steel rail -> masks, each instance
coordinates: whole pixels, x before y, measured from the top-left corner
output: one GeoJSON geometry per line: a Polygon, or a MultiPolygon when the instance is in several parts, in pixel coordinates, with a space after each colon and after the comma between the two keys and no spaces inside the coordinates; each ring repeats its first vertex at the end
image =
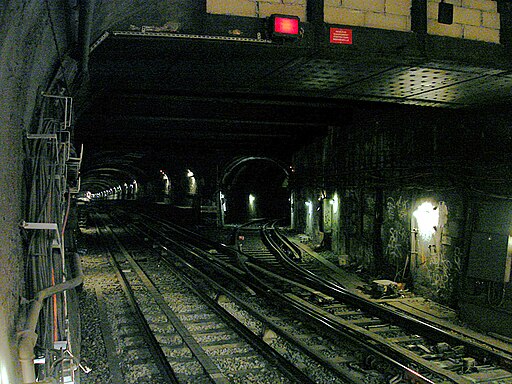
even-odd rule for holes
{"type": "MultiPolygon", "coordinates": [[[[105,249],[107,257],[114,270],[123,291],[137,322],[138,322],[144,338],[155,359],[155,362],[159,369],[166,383],[178,384],[179,382],[174,371],[170,365],[167,358],[158,341],[152,331],[143,313],[135,300],[135,295],[128,281],[119,264],[115,259],[108,247],[103,240],[103,248],[105,249]]],[[[98,227],[97,234],[100,235],[100,231],[98,227]]]]}
{"type": "Polygon", "coordinates": [[[146,273],[142,270],[137,262],[132,257],[116,235],[109,226],[104,226],[120,251],[135,271],[155,301],[173,326],[184,342],[194,355],[203,368],[205,372],[215,384],[228,384],[229,381],[203,349],[188,330],[183,324],[165,301],[158,289],[149,278],[146,273]]]}
{"type": "MultiPolygon", "coordinates": [[[[279,300],[287,304],[293,309],[300,310],[303,315],[307,315],[310,319],[314,320],[343,336],[350,338],[352,342],[356,342],[369,352],[380,358],[399,369],[418,383],[425,384],[436,384],[420,373],[408,367],[387,355],[372,347],[368,344],[369,340],[367,336],[362,341],[361,335],[356,333],[351,329],[350,335],[340,331],[339,325],[301,305],[291,298],[286,296],[261,280],[253,271],[259,269],[265,273],[272,274],[263,268],[249,262],[246,263],[250,276],[253,280],[244,282],[249,283],[252,288],[274,299],[279,300]]],[[[425,368],[434,373],[449,377],[451,373],[444,370],[439,371],[435,366],[429,367],[428,361],[425,368]]],[[[166,235],[160,234],[160,236],[180,247],[184,247],[184,244],[170,238],[166,235]]],[[[288,284],[300,285],[299,283],[289,280],[278,275],[273,274],[273,278],[278,278],[288,284]]],[[[469,381],[460,381],[450,380],[454,382],[469,384],[469,381]]],[[[194,256],[199,257],[204,257],[195,252],[194,256]]],[[[308,288],[305,286],[301,285],[304,290],[308,288]]],[[[417,359],[411,362],[418,363],[417,359]]],[[[147,222],[143,224],[147,227],[147,222]]],[[[347,327],[345,331],[350,330],[347,327]]],[[[243,278],[247,279],[248,275],[243,278]]],[[[167,247],[166,251],[170,251],[167,247]]]]}
{"type": "MultiPolygon", "coordinates": [[[[187,270],[199,275],[213,286],[253,316],[282,337],[296,346],[319,363],[334,371],[343,378],[355,384],[365,384],[341,369],[338,365],[326,360],[315,354],[308,348],[306,344],[294,338],[278,325],[273,322],[254,310],[251,306],[225,288],[197,267],[191,264],[181,256],[164,245],[158,244],[168,253],[173,256],[172,262],[167,258],[160,259],[165,263],[172,266],[177,259],[187,268],[187,270]]],[[[254,339],[254,334],[242,325],[243,334],[248,335],[251,344],[256,343],[255,347],[266,355],[278,361],[290,378],[301,383],[312,382],[309,378],[258,337],[254,339]]],[[[244,278],[245,274],[236,276],[229,272],[227,277],[234,280],[242,289],[247,290],[246,283],[241,282],[239,279],[244,278]]],[[[164,236],[166,240],[172,242],[177,246],[182,248],[189,253],[191,252],[185,244],[177,242],[165,235],[160,234],[160,236],[164,236]]],[[[225,267],[220,265],[209,260],[215,271],[224,274],[226,273],[225,267]]],[[[219,306],[216,302],[206,297],[204,300],[207,305],[212,305],[218,310],[219,306]]],[[[220,312],[226,313],[229,319],[233,316],[221,307],[220,312]]],[[[192,281],[184,276],[179,277],[190,281],[191,289],[195,290],[192,281]]],[[[144,235],[154,239],[151,234],[139,229],[144,235]]],[[[202,257],[200,254],[193,252],[194,257],[202,257]]]]}
{"type": "MultiPolygon", "coordinates": [[[[338,300],[349,304],[354,305],[368,313],[376,316],[396,325],[403,327],[427,338],[439,342],[443,341],[464,346],[472,350],[475,355],[485,358],[491,358],[500,363],[503,367],[512,368],[512,356],[506,352],[473,340],[468,340],[467,336],[461,336],[449,330],[444,329],[425,320],[421,320],[401,312],[397,312],[378,303],[374,303],[363,298],[349,291],[337,283],[327,280],[308,271],[307,276],[308,280],[314,282],[316,288],[338,300]]],[[[296,271],[300,269],[292,261],[288,260],[287,265],[293,266],[296,271]]],[[[278,234],[279,239],[283,238],[282,234],[278,234]]],[[[272,231],[279,233],[274,227],[272,231]]],[[[274,236],[268,238],[274,241],[274,236]]],[[[279,250],[279,246],[274,247],[279,250]]],[[[283,255],[282,259],[287,259],[283,255]]],[[[286,245],[287,241],[282,244],[286,245]]]]}
{"type": "MultiPolygon", "coordinates": [[[[283,357],[261,339],[252,332],[218,303],[199,290],[194,282],[184,274],[178,274],[177,277],[181,281],[212,310],[227,323],[254,348],[261,354],[270,361],[277,361],[284,374],[290,379],[298,383],[308,383],[312,384],[315,383],[299,369],[283,357]]],[[[206,279],[208,277],[185,260],[179,255],[165,246],[159,245],[174,257],[181,260],[182,264],[186,266],[188,270],[199,274],[206,279]]],[[[175,268],[171,262],[166,258],[161,258],[162,261],[171,268],[175,268]]],[[[218,288],[222,287],[218,283],[210,278],[208,278],[209,282],[218,288]]],[[[175,244],[183,248],[187,252],[191,252],[184,244],[180,244],[176,242],[175,244]]],[[[139,232],[146,236],[151,237],[149,233],[139,229],[139,232]]],[[[134,236],[141,236],[128,229],[126,230],[134,236]]]]}
{"type": "MultiPolygon", "coordinates": [[[[308,273],[307,276],[298,277],[288,273],[286,274],[291,280],[309,281],[315,289],[328,294],[338,300],[356,306],[369,314],[376,316],[394,325],[410,330],[432,341],[453,343],[455,345],[464,345],[471,353],[475,357],[493,358],[493,361],[498,362],[504,367],[509,367],[510,361],[508,355],[495,350],[491,347],[481,345],[424,321],[402,313],[398,313],[379,304],[370,302],[352,293],[335,283],[318,277],[312,273],[308,273]]],[[[432,373],[442,375],[454,382],[469,383],[468,379],[436,366],[408,350],[396,344],[386,352],[397,358],[404,355],[409,363],[420,364],[432,373]]],[[[288,261],[288,265],[295,267],[295,263],[285,257],[282,250],[283,244],[274,245],[276,250],[281,250],[281,258],[288,261]]],[[[251,271],[262,268],[250,263],[246,263],[251,271]]],[[[383,345],[391,344],[381,337],[383,345]]],[[[270,240],[275,237],[282,238],[280,234],[275,236],[269,235],[270,240]]],[[[374,344],[379,337],[373,337],[374,341],[366,340],[374,344]]],[[[282,294],[276,294],[277,298],[282,299],[282,294]]],[[[415,376],[415,372],[409,372],[408,375],[415,376]]],[[[429,380],[426,378],[421,378],[417,380],[429,380]]],[[[319,321],[325,324],[325,319],[319,321]]],[[[259,290],[254,285],[254,290],[259,290]]],[[[274,227],[273,232],[277,232],[274,227]]],[[[369,333],[364,336],[369,337],[369,333]]],[[[304,305],[298,305],[299,308],[304,305]]]]}

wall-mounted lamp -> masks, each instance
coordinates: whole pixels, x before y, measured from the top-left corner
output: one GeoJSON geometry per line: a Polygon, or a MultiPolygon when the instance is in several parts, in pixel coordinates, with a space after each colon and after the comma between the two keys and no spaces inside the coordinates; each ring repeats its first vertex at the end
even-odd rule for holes
{"type": "Polygon", "coordinates": [[[413,214],[416,219],[418,228],[419,234],[423,239],[428,239],[434,234],[439,223],[439,211],[436,206],[429,202],[424,202],[415,210],[413,214]]]}
{"type": "Polygon", "coordinates": [[[308,208],[308,212],[307,212],[310,217],[313,213],[313,205],[311,201],[306,201],[305,204],[308,208]]]}
{"type": "Polygon", "coordinates": [[[338,211],[339,203],[339,200],[337,194],[335,193],[333,197],[330,201],[330,203],[332,206],[332,211],[335,215],[338,211]]]}

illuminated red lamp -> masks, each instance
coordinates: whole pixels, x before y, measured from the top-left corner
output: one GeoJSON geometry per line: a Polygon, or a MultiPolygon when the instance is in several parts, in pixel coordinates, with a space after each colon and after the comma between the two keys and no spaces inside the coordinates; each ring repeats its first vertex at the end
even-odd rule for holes
{"type": "Polygon", "coordinates": [[[272,37],[276,37],[295,38],[299,36],[299,17],[295,16],[274,14],[269,17],[270,22],[271,34],[272,37]]]}

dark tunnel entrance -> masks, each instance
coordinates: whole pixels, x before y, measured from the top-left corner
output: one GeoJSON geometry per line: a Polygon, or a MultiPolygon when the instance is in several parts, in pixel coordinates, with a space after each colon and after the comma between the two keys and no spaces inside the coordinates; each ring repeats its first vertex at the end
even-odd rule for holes
{"type": "Polygon", "coordinates": [[[221,187],[221,204],[224,216],[224,224],[242,223],[257,218],[268,218],[283,219],[283,224],[290,224],[290,193],[288,187],[289,174],[286,168],[278,162],[268,158],[244,158],[233,162],[225,171],[221,187]]]}

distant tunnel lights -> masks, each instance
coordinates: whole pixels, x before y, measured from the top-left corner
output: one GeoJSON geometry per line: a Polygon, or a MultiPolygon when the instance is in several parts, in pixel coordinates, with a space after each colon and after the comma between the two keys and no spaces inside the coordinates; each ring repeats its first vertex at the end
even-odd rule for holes
{"type": "Polygon", "coordinates": [[[298,37],[299,33],[299,17],[296,16],[282,15],[275,14],[270,16],[269,21],[270,23],[271,37],[292,38],[298,37]]]}

